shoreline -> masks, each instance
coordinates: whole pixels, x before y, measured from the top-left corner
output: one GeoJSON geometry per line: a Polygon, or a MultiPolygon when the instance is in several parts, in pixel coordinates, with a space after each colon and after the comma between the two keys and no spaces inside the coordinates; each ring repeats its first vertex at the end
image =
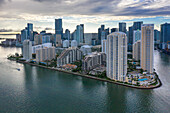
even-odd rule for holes
{"type": "Polygon", "coordinates": [[[87,78],[101,81],[111,83],[118,85],[124,86],[137,89],[144,89],[148,90],[149,89],[153,89],[158,88],[162,86],[162,83],[160,79],[159,80],[159,76],[157,81],[158,83],[158,85],[149,87],[140,87],[126,84],[117,82],[115,81],[109,80],[102,78],[100,78],[88,75],[78,73],[74,72],[67,71],[65,70],[61,70],[54,68],[44,66],[30,63],[29,62],[21,61],[11,60],[14,61],[15,61],[19,63],[28,64],[32,66],[35,66],[43,68],[52,70],[61,72],[71,74],[76,75],[87,78]]]}

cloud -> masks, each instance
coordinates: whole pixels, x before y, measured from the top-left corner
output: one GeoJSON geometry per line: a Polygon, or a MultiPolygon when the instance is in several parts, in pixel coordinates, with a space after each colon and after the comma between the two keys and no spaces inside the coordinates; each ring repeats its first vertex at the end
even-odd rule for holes
{"type": "Polygon", "coordinates": [[[0,32],[13,32],[13,30],[11,29],[0,29],[0,32]]]}
{"type": "Polygon", "coordinates": [[[21,28],[23,29],[25,27],[26,23],[31,22],[36,26],[40,26],[43,28],[36,28],[44,30],[47,26],[47,28],[54,28],[54,19],[57,18],[63,18],[63,21],[66,26],[67,23],[67,27],[71,28],[75,28],[76,24],[84,23],[89,23],[94,25],[101,24],[107,24],[112,22],[113,23],[116,21],[124,21],[137,19],[144,18],[150,18],[163,17],[170,16],[170,0],[13,0],[9,2],[11,0],[0,0],[0,22],[1,20],[0,26],[2,26],[2,28],[11,29],[17,29],[21,28]]]}
{"type": "Polygon", "coordinates": [[[53,30],[53,28],[47,28],[49,27],[45,28],[45,30],[53,30]]]}

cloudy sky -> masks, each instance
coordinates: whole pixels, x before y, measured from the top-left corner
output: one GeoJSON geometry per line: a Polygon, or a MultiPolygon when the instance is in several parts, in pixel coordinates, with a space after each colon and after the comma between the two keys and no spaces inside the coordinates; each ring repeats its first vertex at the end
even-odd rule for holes
{"type": "Polygon", "coordinates": [[[71,32],[75,29],[77,24],[85,24],[85,32],[97,32],[97,28],[102,24],[104,24],[108,27],[112,28],[113,27],[118,27],[118,22],[127,22],[127,27],[132,25],[133,21],[144,21],[144,23],[151,23],[155,24],[155,28],[159,30],[159,25],[166,22],[170,22],[170,0],[0,0],[0,33],[5,32],[17,32],[24,28],[28,22],[33,23],[34,25],[34,30],[40,31],[46,29],[50,32],[54,32],[54,18],[63,18],[63,26],[64,30],[69,28],[71,32]]]}

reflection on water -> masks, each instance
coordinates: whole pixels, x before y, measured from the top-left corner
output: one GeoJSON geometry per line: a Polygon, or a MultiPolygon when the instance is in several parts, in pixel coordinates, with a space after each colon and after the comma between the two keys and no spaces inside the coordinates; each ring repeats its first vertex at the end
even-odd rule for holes
{"type": "Polygon", "coordinates": [[[17,52],[20,53],[20,48],[15,48],[5,47],[7,48],[0,47],[0,103],[0,112],[56,112],[73,112],[71,113],[80,112],[94,112],[98,113],[111,112],[156,112],[165,113],[169,111],[170,101],[170,86],[169,82],[170,78],[169,72],[170,64],[170,56],[155,51],[155,68],[159,75],[163,83],[163,86],[157,89],[151,90],[146,90],[134,89],[109,83],[103,82],[74,75],[72,75],[45,69],[33,66],[27,65],[22,64],[7,60],[6,57],[9,53],[13,53],[17,52]],[[20,68],[22,70],[17,72],[16,68],[20,68]]]}

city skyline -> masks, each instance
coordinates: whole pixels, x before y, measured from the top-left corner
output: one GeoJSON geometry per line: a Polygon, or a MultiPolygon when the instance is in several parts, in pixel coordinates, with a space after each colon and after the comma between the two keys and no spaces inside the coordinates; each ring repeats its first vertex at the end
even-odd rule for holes
{"type": "Polygon", "coordinates": [[[1,11],[0,16],[1,23],[0,24],[1,28],[0,29],[0,35],[4,30],[5,33],[19,31],[24,28],[27,23],[34,23],[34,29],[39,32],[42,30],[46,30],[53,33],[55,32],[55,26],[54,19],[59,18],[63,18],[63,31],[68,28],[72,33],[76,27],[76,25],[81,24],[85,24],[85,33],[93,32],[97,32],[97,28],[102,24],[106,25],[106,29],[108,27],[112,28],[114,27],[118,28],[118,22],[126,22],[127,28],[133,24],[133,21],[144,21],[145,24],[151,23],[155,25],[155,29],[160,30],[160,24],[170,21],[170,8],[168,5],[170,1],[167,0],[163,1],[133,0],[127,1],[129,2],[124,2],[124,0],[118,1],[109,0],[105,1],[97,0],[99,1],[93,1],[85,0],[81,1],[73,0],[72,1],[68,0],[59,1],[49,0],[30,0],[32,1],[24,0],[0,0],[1,11]],[[26,6],[22,4],[27,4],[26,6]],[[46,6],[48,3],[48,7],[46,6]]]}

